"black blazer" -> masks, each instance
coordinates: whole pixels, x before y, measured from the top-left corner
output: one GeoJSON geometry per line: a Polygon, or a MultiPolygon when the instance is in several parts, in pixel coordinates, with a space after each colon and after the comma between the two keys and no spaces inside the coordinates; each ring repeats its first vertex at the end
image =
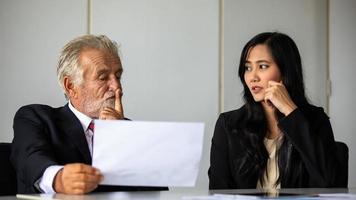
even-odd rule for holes
{"type": "MultiPolygon", "coordinates": [[[[63,107],[55,108],[45,105],[40,105],[36,104],[22,107],[18,110],[14,118],[14,125],[13,123],[14,135],[12,146],[11,161],[17,173],[18,193],[36,193],[41,192],[35,187],[35,183],[42,176],[47,167],[54,165],[64,165],[70,163],[82,163],[90,165],[92,161],[89,150],[81,123],[69,108],[68,104],[63,107]]],[[[151,190],[166,190],[169,188],[163,187],[145,187],[107,186],[101,185],[94,191],[128,191],[151,190]]]]}
{"type": "MultiPolygon", "coordinates": [[[[298,108],[289,115],[281,119],[278,124],[285,137],[291,142],[289,152],[293,152],[298,155],[288,161],[290,168],[297,168],[293,164],[293,159],[300,159],[303,167],[303,175],[296,181],[292,183],[281,182],[281,188],[302,187],[333,187],[335,183],[335,171],[337,167],[336,154],[336,148],[332,129],[328,117],[321,108],[313,106],[308,106],[302,110],[298,108]]],[[[239,109],[221,114],[217,120],[211,146],[210,167],[208,172],[209,178],[209,189],[227,189],[256,188],[258,179],[258,174],[254,171],[251,163],[247,163],[240,171],[237,170],[241,163],[239,158],[246,153],[246,148],[238,134],[245,128],[242,122],[246,115],[246,109],[244,106],[239,109]]],[[[292,177],[295,174],[288,174],[292,177]]]]}

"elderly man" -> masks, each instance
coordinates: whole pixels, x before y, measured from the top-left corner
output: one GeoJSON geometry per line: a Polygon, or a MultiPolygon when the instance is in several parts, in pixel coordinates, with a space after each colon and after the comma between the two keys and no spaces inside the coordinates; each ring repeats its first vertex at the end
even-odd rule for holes
{"type": "Polygon", "coordinates": [[[69,102],[63,107],[55,108],[45,105],[30,105],[20,108],[14,117],[14,135],[11,160],[17,172],[18,186],[18,193],[35,193],[40,192],[51,193],[82,194],[94,191],[131,190],[157,190],[166,188],[103,186],[99,184],[103,177],[99,170],[91,166],[92,142],[92,137],[94,133],[93,124],[93,119],[125,119],[121,101],[122,89],[120,80],[123,71],[116,43],[105,36],[84,35],[73,40],[64,46],[60,56],[57,71],[58,80],[69,102]]]}

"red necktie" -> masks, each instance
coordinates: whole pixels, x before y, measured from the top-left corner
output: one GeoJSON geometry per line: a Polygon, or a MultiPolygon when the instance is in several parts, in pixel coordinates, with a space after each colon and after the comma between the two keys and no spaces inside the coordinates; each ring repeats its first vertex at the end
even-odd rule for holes
{"type": "Polygon", "coordinates": [[[90,129],[94,134],[94,123],[95,122],[91,121],[88,127],[88,129],[90,129]]]}
{"type": "Polygon", "coordinates": [[[88,127],[88,128],[90,131],[88,133],[89,138],[87,139],[88,141],[89,149],[92,156],[93,151],[92,153],[93,147],[93,143],[94,127],[94,121],[91,121],[88,127]]]}

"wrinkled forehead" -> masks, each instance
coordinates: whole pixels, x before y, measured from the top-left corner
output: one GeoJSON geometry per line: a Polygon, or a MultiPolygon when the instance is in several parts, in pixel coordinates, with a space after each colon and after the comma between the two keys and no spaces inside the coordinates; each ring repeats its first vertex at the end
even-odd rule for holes
{"type": "Polygon", "coordinates": [[[95,65],[99,66],[104,65],[112,67],[116,67],[121,68],[121,61],[118,55],[113,53],[106,50],[98,49],[94,49],[90,48],[92,49],[83,49],[80,54],[79,59],[80,64],[81,66],[90,65],[95,65]]]}

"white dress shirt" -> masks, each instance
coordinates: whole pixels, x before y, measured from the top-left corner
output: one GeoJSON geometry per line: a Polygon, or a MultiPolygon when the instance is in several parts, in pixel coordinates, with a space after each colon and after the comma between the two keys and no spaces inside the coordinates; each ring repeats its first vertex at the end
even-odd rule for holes
{"type": "MultiPolygon", "coordinates": [[[[42,176],[37,183],[39,182],[39,186],[41,191],[45,193],[55,193],[55,191],[53,187],[53,183],[55,175],[57,174],[59,170],[63,168],[65,166],[59,165],[52,165],[54,166],[49,166],[45,171],[42,176]]],[[[79,120],[81,124],[84,131],[85,135],[91,155],[92,155],[92,141],[93,133],[89,128],[88,130],[89,125],[92,120],[91,118],[82,113],[72,106],[71,102],[70,101],[68,102],[69,108],[79,120]]]]}

